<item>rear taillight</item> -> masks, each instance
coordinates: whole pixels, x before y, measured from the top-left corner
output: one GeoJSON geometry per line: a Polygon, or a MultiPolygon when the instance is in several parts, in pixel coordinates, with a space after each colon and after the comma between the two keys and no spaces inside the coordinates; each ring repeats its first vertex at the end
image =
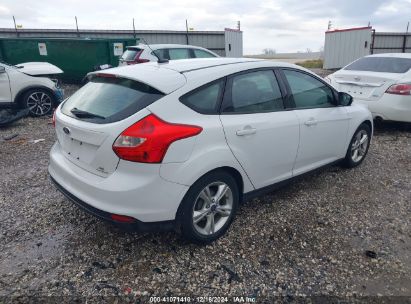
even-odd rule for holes
{"type": "Polygon", "coordinates": [[[52,120],[52,124],[54,128],[56,124],[56,112],[57,108],[56,108],[53,113],[52,120]]]}
{"type": "Polygon", "coordinates": [[[202,131],[202,128],[198,126],[170,123],[162,120],[153,114],[151,114],[131,126],[121,133],[114,143],[113,148],[114,152],[122,159],[135,162],[150,163],[161,163],[166,153],[169,146],[174,142],[178,140],[194,136],[198,134],[202,131]]]}
{"type": "Polygon", "coordinates": [[[405,95],[411,95],[411,84],[394,84],[387,89],[386,93],[390,94],[405,95]]]}

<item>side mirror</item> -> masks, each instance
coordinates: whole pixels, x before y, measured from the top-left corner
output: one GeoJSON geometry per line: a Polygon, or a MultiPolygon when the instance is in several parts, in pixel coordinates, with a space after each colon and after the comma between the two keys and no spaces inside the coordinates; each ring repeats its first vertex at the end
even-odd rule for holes
{"type": "Polygon", "coordinates": [[[353,101],[353,97],[349,94],[344,92],[339,92],[338,95],[338,104],[342,106],[349,106],[351,105],[353,101]]]}
{"type": "Polygon", "coordinates": [[[0,73],[5,73],[5,67],[1,66],[0,67],[0,73]]]}

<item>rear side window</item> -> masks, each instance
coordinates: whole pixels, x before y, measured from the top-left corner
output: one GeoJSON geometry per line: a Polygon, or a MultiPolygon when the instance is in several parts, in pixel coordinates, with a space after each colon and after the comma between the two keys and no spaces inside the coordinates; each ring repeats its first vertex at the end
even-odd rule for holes
{"type": "Polygon", "coordinates": [[[217,57],[211,53],[207,52],[203,50],[197,49],[193,49],[195,58],[208,58],[217,57]]]}
{"type": "Polygon", "coordinates": [[[281,92],[274,73],[272,70],[266,70],[262,71],[257,71],[239,75],[232,78],[231,99],[230,103],[224,106],[223,112],[252,113],[258,113],[278,111],[283,110],[284,106],[281,92]]]}
{"type": "Polygon", "coordinates": [[[389,73],[404,73],[411,69],[411,59],[407,58],[383,57],[363,57],[344,68],[345,70],[362,71],[382,72],[389,73]]]}
{"type": "Polygon", "coordinates": [[[307,74],[296,71],[290,70],[283,70],[284,74],[291,90],[292,96],[294,100],[296,108],[312,108],[329,107],[334,106],[334,95],[331,89],[326,85],[320,81],[313,77],[307,74]]]}
{"type": "Polygon", "coordinates": [[[127,49],[123,54],[120,58],[126,61],[133,61],[138,53],[142,50],[140,49],[134,48],[132,49],[127,49]]]}
{"type": "Polygon", "coordinates": [[[177,48],[175,49],[168,49],[169,57],[170,60],[187,59],[191,57],[190,54],[190,50],[186,48],[177,48]]]}
{"type": "Polygon", "coordinates": [[[126,118],[134,114],[164,96],[164,94],[148,85],[132,80],[121,78],[93,77],[86,85],[81,88],[65,101],[61,109],[64,114],[81,120],[103,124],[118,121],[126,118]]]}
{"type": "Polygon", "coordinates": [[[196,111],[203,114],[213,114],[218,113],[219,103],[223,91],[224,83],[224,78],[215,82],[208,84],[197,89],[181,97],[180,101],[184,104],[196,111]]]}
{"type": "MultiPolygon", "coordinates": [[[[168,49],[158,49],[154,51],[156,56],[158,57],[163,60],[163,59],[170,60],[168,49]]],[[[153,53],[153,52],[151,54],[155,55],[153,53]]]]}

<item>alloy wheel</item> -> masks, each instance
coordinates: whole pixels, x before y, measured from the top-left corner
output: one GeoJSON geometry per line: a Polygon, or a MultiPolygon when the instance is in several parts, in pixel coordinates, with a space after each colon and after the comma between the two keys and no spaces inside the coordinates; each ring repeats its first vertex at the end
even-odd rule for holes
{"type": "Polygon", "coordinates": [[[219,231],[226,223],[232,213],[233,207],[233,194],[231,189],[225,182],[213,182],[205,187],[198,196],[193,207],[193,222],[195,230],[202,235],[212,235],[219,231]]]}
{"type": "Polygon", "coordinates": [[[30,113],[36,116],[41,116],[46,114],[49,113],[52,107],[52,101],[51,97],[47,94],[43,92],[33,92],[28,96],[27,101],[27,106],[30,110],[30,113]]]}
{"type": "Polygon", "coordinates": [[[367,132],[364,130],[360,130],[356,135],[354,140],[351,146],[351,155],[352,161],[356,162],[356,163],[362,160],[362,159],[365,155],[366,154],[369,142],[367,132]]]}

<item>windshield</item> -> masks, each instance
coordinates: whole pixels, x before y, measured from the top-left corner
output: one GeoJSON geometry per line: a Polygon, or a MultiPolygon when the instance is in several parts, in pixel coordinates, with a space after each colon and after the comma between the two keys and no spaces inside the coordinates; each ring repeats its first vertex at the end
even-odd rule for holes
{"type": "Polygon", "coordinates": [[[81,88],[65,101],[61,109],[62,113],[69,116],[86,121],[103,124],[118,121],[126,118],[134,114],[160,98],[164,96],[164,94],[148,85],[130,79],[105,77],[94,77],[86,85],[81,88]]]}
{"type": "Polygon", "coordinates": [[[404,73],[411,69],[411,59],[407,58],[383,57],[363,57],[344,68],[345,70],[362,71],[382,72],[389,73],[404,73]]]}

